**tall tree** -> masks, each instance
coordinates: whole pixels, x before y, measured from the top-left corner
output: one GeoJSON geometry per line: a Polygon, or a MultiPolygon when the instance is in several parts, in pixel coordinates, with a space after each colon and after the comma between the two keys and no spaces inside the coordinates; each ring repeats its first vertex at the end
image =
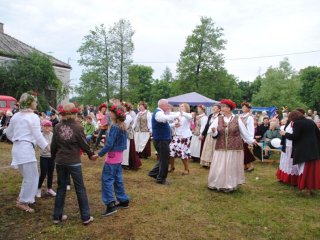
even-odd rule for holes
{"type": "Polygon", "coordinates": [[[320,88],[320,67],[312,66],[311,66],[304,69],[300,70],[299,74],[299,78],[302,84],[302,88],[300,93],[302,100],[306,103],[309,108],[320,110],[320,94],[319,96],[320,88]]]}
{"type": "Polygon", "coordinates": [[[241,100],[243,101],[252,102],[252,100],[253,94],[257,93],[259,91],[261,84],[261,76],[258,76],[253,82],[247,81],[239,81],[238,84],[239,88],[241,91],[241,100]]]}
{"type": "Polygon", "coordinates": [[[115,77],[119,82],[119,97],[121,101],[123,98],[123,89],[127,86],[128,76],[128,68],[132,62],[132,55],[134,50],[134,46],[132,38],[134,34],[130,21],[124,19],[120,19],[119,21],[115,23],[113,27],[110,29],[110,33],[111,49],[113,56],[113,68],[115,71],[115,77]]]}
{"type": "Polygon", "coordinates": [[[138,103],[139,101],[143,100],[150,103],[151,97],[150,93],[151,91],[153,69],[149,66],[139,65],[131,65],[128,69],[128,79],[129,77],[128,84],[127,93],[126,95],[128,100],[134,103],[138,103]]]}
{"type": "Polygon", "coordinates": [[[191,91],[196,91],[201,93],[202,85],[205,84],[211,84],[205,87],[212,87],[214,73],[221,70],[223,68],[224,60],[221,50],[225,49],[226,40],[223,39],[223,29],[215,26],[215,24],[211,18],[205,17],[201,17],[201,22],[193,31],[191,35],[187,37],[185,48],[181,52],[179,61],[177,67],[178,80],[180,83],[180,88],[182,92],[191,91]]]}
{"type": "Polygon", "coordinates": [[[155,108],[157,105],[158,100],[160,100],[162,98],[169,98],[174,92],[173,88],[175,87],[174,84],[174,79],[171,70],[167,67],[166,67],[160,78],[153,81],[151,92],[151,100],[150,104],[152,108],[155,108]]]}
{"type": "Polygon", "coordinates": [[[279,67],[269,67],[265,74],[261,79],[261,86],[259,92],[253,95],[253,103],[258,106],[275,106],[281,109],[283,106],[287,106],[291,109],[298,107],[305,107],[305,104],[301,100],[301,98],[299,94],[301,90],[301,83],[295,72],[292,68],[287,58],[280,62],[279,67]]]}
{"type": "Polygon", "coordinates": [[[163,72],[160,78],[160,80],[161,80],[165,81],[170,82],[174,81],[173,75],[169,67],[167,65],[163,72]]]}
{"type": "MultiPolygon", "coordinates": [[[[104,91],[108,88],[106,85],[106,81],[104,81],[104,77],[100,75],[100,71],[84,71],[81,76],[80,81],[80,85],[75,88],[75,90],[78,94],[77,101],[82,104],[88,104],[97,106],[98,105],[102,102],[104,101],[108,101],[108,91],[104,91]]],[[[109,87],[110,89],[110,84],[109,87]]]]}
{"type": "Polygon", "coordinates": [[[84,99],[92,99],[92,88],[94,88],[95,95],[98,96],[99,95],[104,96],[105,101],[109,101],[109,100],[114,89],[114,85],[111,79],[111,75],[112,55],[110,48],[110,33],[102,23],[100,26],[96,26],[94,30],[90,30],[88,35],[85,36],[82,44],[78,50],[80,57],[79,64],[85,67],[81,80],[80,87],[76,88],[77,93],[81,94],[84,99]],[[88,87],[88,83],[93,81],[95,85],[92,87],[88,87]],[[90,76],[95,76],[90,81],[90,76]]]}

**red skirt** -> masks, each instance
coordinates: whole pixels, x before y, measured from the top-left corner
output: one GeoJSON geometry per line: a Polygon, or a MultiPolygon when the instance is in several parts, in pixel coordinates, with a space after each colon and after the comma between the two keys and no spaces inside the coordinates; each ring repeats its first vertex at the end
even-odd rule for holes
{"type": "Polygon", "coordinates": [[[320,189],[320,160],[314,160],[316,161],[305,162],[303,173],[298,177],[298,188],[302,190],[305,189],[311,190],[320,189]]]}
{"type": "Polygon", "coordinates": [[[254,161],[255,161],[255,157],[254,156],[251,152],[248,147],[248,144],[244,142],[243,144],[244,158],[244,164],[248,164],[254,161]]]}
{"type": "Polygon", "coordinates": [[[139,153],[138,153],[140,158],[142,158],[146,159],[151,156],[151,140],[149,139],[143,151],[139,153]]]}
{"type": "Polygon", "coordinates": [[[139,169],[139,168],[142,164],[140,159],[137,153],[135,148],[135,144],[134,139],[131,139],[130,141],[129,158],[129,168],[135,170],[139,169]]]}
{"type": "Polygon", "coordinates": [[[282,171],[278,168],[276,175],[278,180],[283,183],[288,184],[293,186],[297,186],[298,184],[298,175],[294,175],[288,174],[282,171]]]}

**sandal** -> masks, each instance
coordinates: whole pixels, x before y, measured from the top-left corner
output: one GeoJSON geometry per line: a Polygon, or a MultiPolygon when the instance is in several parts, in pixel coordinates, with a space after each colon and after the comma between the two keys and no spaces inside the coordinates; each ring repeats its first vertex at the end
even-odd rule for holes
{"type": "Polygon", "coordinates": [[[28,204],[26,203],[17,202],[16,207],[26,212],[30,213],[34,213],[35,211],[34,209],[30,208],[28,204]]]}
{"type": "Polygon", "coordinates": [[[189,175],[190,171],[188,170],[183,172],[182,171],[182,175],[189,175]]]}
{"type": "Polygon", "coordinates": [[[249,172],[247,173],[254,171],[254,167],[252,167],[247,169],[246,168],[245,172],[249,172]]]}
{"type": "Polygon", "coordinates": [[[175,168],[173,168],[168,171],[168,172],[173,173],[175,170],[175,168]]]}

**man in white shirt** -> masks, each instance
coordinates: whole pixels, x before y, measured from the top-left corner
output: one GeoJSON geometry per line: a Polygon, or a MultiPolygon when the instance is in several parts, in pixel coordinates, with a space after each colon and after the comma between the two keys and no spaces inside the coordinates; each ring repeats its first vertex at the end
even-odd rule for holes
{"type": "Polygon", "coordinates": [[[166,180],[168,172],[169,156],[170,153],[169,144],[171,140],[171,130],[168,122],[173,120],[179,117],[180,113],[173,113],[167,114],[170,108],[170,106],[167,99],[162,99],[158,101],[158,108],[153,112],[152,117],[152,125],[153,141],[155,148],[158,153],[158,161],[154,168],[150,171],[148,175],[156,179],[156,183],[160,184],[169,185],[168,181],[166,180]]]}

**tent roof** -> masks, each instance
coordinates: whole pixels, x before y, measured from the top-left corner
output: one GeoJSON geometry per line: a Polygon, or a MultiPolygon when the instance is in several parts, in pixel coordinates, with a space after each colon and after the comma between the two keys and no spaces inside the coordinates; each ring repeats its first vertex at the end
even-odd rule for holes
{"type": "Polygon", "coordinates": [[[217,101],[213,100],[195,92],[190,92],[192,93],[188,93],[180,95],[174,97],[168,98],[169,103],[173,105],[177,105],[184,102],[188,103],[188,104],[193,106],[201,104],[207,107],[211,106],[216,103],[219,103],[219,101],[217,101]]]}

